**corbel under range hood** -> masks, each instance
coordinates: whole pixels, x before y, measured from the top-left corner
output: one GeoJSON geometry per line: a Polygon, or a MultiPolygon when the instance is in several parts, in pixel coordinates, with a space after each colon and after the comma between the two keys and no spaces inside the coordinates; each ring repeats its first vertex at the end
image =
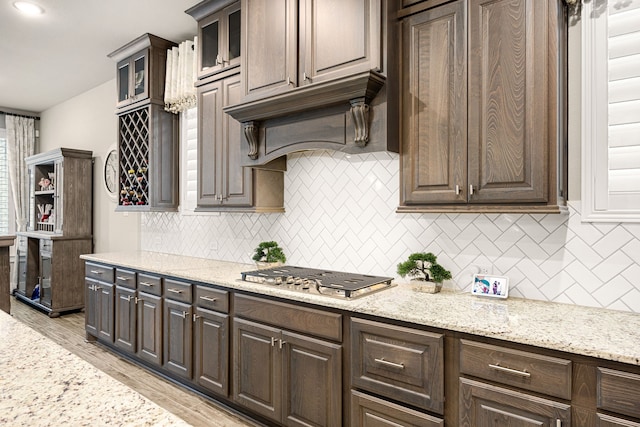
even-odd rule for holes
{"type": "Polygon", "coordinates": [[[243,130],[242,141],[243,166],[260,166],[289,153],[305,150],[335,150],[353,154],[377,151],[389,151],[398,152],[398,141],[393,132],[398,129],[387,119],[392,118],[385,76],[375,71],[371,70],[338,79],[298,87],[269,97],[261,98],[226,107],[224,111],[240,122],[243,130]]]}

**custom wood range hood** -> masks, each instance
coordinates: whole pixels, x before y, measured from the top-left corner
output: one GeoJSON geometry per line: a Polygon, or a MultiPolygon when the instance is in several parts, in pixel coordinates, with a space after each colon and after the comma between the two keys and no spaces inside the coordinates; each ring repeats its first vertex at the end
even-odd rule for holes
{"type": "Polygon", "coordinates": [[[340,3],[340,13],[335,13],[335,4],[318,2],[311,7],[305,2],[255,2],[243,0],[241,4],[242,18],[241,76],[243,97],[239,103],[225,107],[223,111],[242,124],[242,165],[258,167],[294,151],[324,149],[355,153],[378,151],[398,151],[397,98],[396,80],[386,64],[397,64],[396,49],[386,49],[396,36],[395,26],[388,23],[388,16],[395,16],[396,1],[364,0],[340,3]]]}
{"type": "Polygon", "coordinates": [[[357,148],[366,148],[370,138],[370,104],[385,83],[386,78],[378,72],[372,70],[329,82],[300,87],[286,93],[225,108],[225,112],[242,123],[243,139],[247,145],[247,155],[250,160],[267,162],[290,152],[308,149],[329,149],[343,151],[358,152],[357,148]],[[276,128],[279,124],[296,123],[311,132],[316,126],[315,121],[322,121],[322,117],[329,118],[323,123],[328,127],[333,126],[331,116],[345,114],[346,109],[348,116],[345,120],[351,119],[352,126],[345,126],[352,134],[345,134],[343,140],[307,133],[308,139],[301,135],[298,140],[281,139],[272,144],[266,139],[270,130],[278,135],[276,128]],[[263,134],[261,135],[261,123],[266,121],[276,126],[262,126],[263,134]],[[258,152],[261,145],[264,152],[258,152]]]}

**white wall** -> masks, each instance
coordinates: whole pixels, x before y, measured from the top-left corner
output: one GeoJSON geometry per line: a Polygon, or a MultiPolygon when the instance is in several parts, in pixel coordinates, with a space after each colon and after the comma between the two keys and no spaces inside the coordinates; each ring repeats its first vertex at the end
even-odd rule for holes
{"type": "MultiPolygon", "coordinates": [[[[43,152],[60,147],[89,150],[93,152],[95,162],[93,174],[94,222],[94,252],[107,252],[139,249],[140,245],[139,233],[140,213],[115,213],[116,201],[109,197],[103,184],[103,168],[106,155],[111,148],[115,148],[117,141],[117,118],[115,114],[116,83],[114,79],[80,95],[46,110],[41,114],[40,145],[39,151],[43,152]]],[[[87,192],[87,197],[91,196],[91,192],[87,192]]]]}

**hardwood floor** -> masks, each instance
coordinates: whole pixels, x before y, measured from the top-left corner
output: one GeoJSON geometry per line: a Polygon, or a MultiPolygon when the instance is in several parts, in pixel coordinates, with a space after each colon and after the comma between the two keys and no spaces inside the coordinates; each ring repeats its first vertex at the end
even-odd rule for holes
{"type": "Polygon", "coordinates": [[[11,297],[11,313],[15,318],[93,365],[97,368],[133,389],[158,405],[194,426],[255,426],[259,425],[244,419],[225,408],[219,407],[210,401],[162,378],[107,350],[98,344],[86,342],[84,330],[84,313],[70,313],[57,318],[50,318],[45,314],[11,297]]]}

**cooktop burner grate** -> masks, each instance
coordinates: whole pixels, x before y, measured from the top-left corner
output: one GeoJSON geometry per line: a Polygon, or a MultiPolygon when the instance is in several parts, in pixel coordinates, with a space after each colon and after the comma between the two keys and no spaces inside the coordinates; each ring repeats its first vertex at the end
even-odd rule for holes
{"type": "Polygon", "coordinates": [[[391,287],[392,278],[318,269],[293,266],[281,266],[271,268],[249,271],[241,273],[243,281],[281,286],[296,290],[343,298],[353,298],[391,287]]]}

